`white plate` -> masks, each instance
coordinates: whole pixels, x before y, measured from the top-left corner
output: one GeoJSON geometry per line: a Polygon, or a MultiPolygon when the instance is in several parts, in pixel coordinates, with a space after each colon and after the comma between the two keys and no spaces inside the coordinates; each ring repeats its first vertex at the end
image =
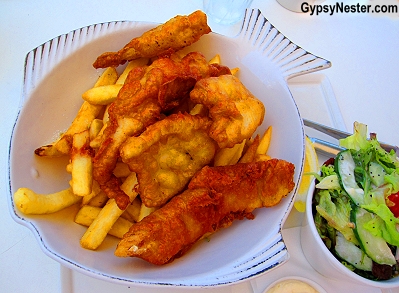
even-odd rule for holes
{"type": "MultiPolygon", "coordinates": [[[[10,185],[8,198],[11,214],[14,220],[32,230],[46,254],[68,267],[97,278],[130,285],[165,286],[216,286],[244,280],[268,271],[285,262],[289,256],[281,235],[281,228],[292,206],[295,190],[276,207],[255,211],[256,218],[252,221],[237,221],[229,228],[216,233],[209,242],[201,241],[184,256],[165,266],[154,266],[139,259],[119,258],[112,255],[118,239],[109,236],[97,251],[89,251],[80,247],[79,240],[86,229],[72,222],[76,206],[54,214],[39,216],[25,216],[16,209],[12,200],[12,195],[18,187],[28,187],[40,193],[54,192],[68,187],[69,176],[64,169],[68,159],[47,159],[35,157],[33,150],[46,143],[50,143],[59,133],[68,127],[82,103],[81,94],[93,85],[101,71],[93,69],[92,64],[96,57],[106,51],[116,51],[131,39],[156,25],[152,23],[132,22],[112,22],[89,26],[58,37],[34,49],[27,55],[23,98],[10,143],[9,168],[9,179],[10,185]]],[[[287,85],[287,78],[329,67],[330,63],[309,53],[292,43],[274,28],[257,10],[247,11],[240,34],[233,39],[214,34],[207,35],[186,50],[200,51],[208,58],[221,53],[222,63],[231,67],[240,67],[240,79],[266,106],[267,114],[258,132],[263,132],[267,126],[273,125],[273,138],[269,152],[271,156],[287,160],[296,165],[294,180],[297,184],[301,177],[304,154],[304,132],[299,112],[287,85]]]]}

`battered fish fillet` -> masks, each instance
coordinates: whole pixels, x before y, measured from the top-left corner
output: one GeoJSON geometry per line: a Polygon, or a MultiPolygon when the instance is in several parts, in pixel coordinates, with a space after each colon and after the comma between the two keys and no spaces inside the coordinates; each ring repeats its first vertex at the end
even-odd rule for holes
{"type": "Polygon", "coordinates": [[[190,99],[195,103],[204,104],[209,110],[209,114],[213,121],[210,131],[210,135],[214,140],[218,142],[219,147],[223,148],[227,147],[229,148],[242,141],[251,137],[256,129],[263,121],[265,113],[265,108],[262,102],[257,99],[241,82],[238,78],[232,75],[222,75],[220,76],[203,79],[197,82],[190,94],[190,99]]]}
{"type": "Polygon", "coordinates": [[[121,147],[121,157],[123,161],[129,165],[130,170],[137,174],[138,182],[138,190],[141,199],[145,206],[150,207],[159,207],[163,205],[171,198],[182,191],[196,172],[213,160],[217,146],[214,140],[209,137],[208,132],[211,121],[208,117],[195,116],[188,114],[183,114],[173,114],[151,125],[139,136],[128,138],[121,147]]]}
{"type": "Polygon", "coordinates": [[[150,58],[159,56],[168,55],[194,43],[199,40],[201,36],[212,31],[207,24],[207,19],[206,14],[201,11],[197,11],[187,16],[177,16],[151,30],[147,31],[141,36],[133,39],[120,50],[117,52],[107,52],[99,56],[93,65],[96,68],[115,67],[128,61],[144,57],[150,58]]]}
{"type": "Polygon", "coordinates": [[[294,187],[293,177],[294,173],[294,165],[283,160],[272,159],[268,161],[238,164],[229,166],[215,167],[205,167],[195,175],[191,181],[187,190],[173,198],[164,206],[137,223],[132,225],[130,229],[119,243],[115,252],[116,256],[125,257],[129,256],[141,258],[153,264],[160,265],[168,263],[187,252],[193,244],[207,233],[212,233],[221,228],[229,226],[235,219],[254,218],[252,211],[257,208],[268,207],[278,204],[294,187]]]}
{"type": "Polygon", "coordinates": [[[119,187],[120,183],[112,173],[118,159],[122,143],[129,137],[139,135],[148,126],[159,120],[162,112],[168,111],[179,105],[181,101],[187,99],[197,80],[211,76],[217,76],[221,74],[229,74],[230,70],[225,67],[213,64],[209,64],[203,55],[197,52],[191,52],[181,58],[176,56],[169,58],[160,58],[156,60],[149,66],[135,68],[129,74],[115,101],[108,107],[109,123],[104,132],[102,142],[93,160],[93,177],[100,184],[101,188],[110,198],[114,198],[121,209],[126,208],[129,203],[129,198],[119,187]]]}

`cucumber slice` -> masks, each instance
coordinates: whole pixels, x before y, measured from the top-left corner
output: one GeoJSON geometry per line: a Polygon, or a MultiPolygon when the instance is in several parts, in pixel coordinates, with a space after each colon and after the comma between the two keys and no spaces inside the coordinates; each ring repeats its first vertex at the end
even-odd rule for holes
{"type": "Polygon", "coordinates": [[[339,232],[337,232],[335,251],[339,257],[352,265],[358,269],[366,271],[372,271],[372,262],[371,258],[366,255],[360,248],[351,242],[345,239],[345,237],[339,232]]]}
{"type": "Polygon", "coordinates": [[[386,173],[383,167],[379,164],[375,162],[370,162],[369,168],[369,172],[372,183],[377,187],[378,187],[384,184],[384,177],[386,173]]]}
{"type": "Polygon", "coordinates": [[[357,206],[364,204],[364,190],[358,186],[355,177],[355,163],[351,154],[350,150],[344,150],[337,154],[335,162],[335,168],[338,175],[339,181],[342,187],[357,206]]]}
{"type": "Polygon", "coordinates": [[[383,238],[375,236],[368,231],[369,230],[364,229],[364,224],[368,222],[372,219],[373,215],[369,212],[359,207],[353,207],[351,214],[351,219],[355,226],[354,232],[359,241],[361,247],[364,252],[375,262],[379,264],[383,264],[392,265],[396,264],[396,260],[385,240],[383,238]]]}

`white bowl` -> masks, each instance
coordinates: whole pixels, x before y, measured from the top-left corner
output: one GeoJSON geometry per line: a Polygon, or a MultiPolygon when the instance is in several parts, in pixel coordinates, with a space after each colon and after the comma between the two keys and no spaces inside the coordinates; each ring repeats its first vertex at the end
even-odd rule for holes
{"type": "MultiPolygon", "coordinates": [[[[67,267],[97,278],[127,285],[166,286],[216,286],[242,281],[268,271],[285,262],[289,256],[281,235],[281,228],[293,204],[294,189],[277,207],[256,210],[254,221],[237,221],[229,228],[216,233],[209,242],[200,242],[184,256],[165,266],[154,266],[139,259],[115,257],[113,253],[118,240],[109,236],[96,252],[80,248],[79,241],[86,229],[72,222],[77,206],[49,215],[29,216],[20,213],[13,204],[12,195],[20,187],[28,187],[39,193],[50,193],[67,188],[70,175],[66,173],[65,168],[68,158],[52,159],[38,158],[32,153],[37,147],[52,142],[58,133],[67,129],[82,103],[81,94],[92,86],[102,71],[93,69],[92,64],[96,57],[106,51],[116,51],[132,39],[157,25],[152,23],[122,21],[88,26],[58,37],[34,49],[27,55],[23,98],[10,143],[9,160],[9,207],[14,220],[32,230],[44,252],[67,267]]],[[[274,28],[257,10],[247,12],[240,34],[234,39],[211,33],[186,50],[200,51],[209,59],[220,53],[223,64],[233,67],[240,67],[239,79],[266,105],[267,114],[258,132],[263,132],[269,124],[273,126],[273,137],[269,152],[271,156],[292,162],[296,167],[294,181],[298,187],[302,172],[304,156],[304,132],[301,118],[286,81],[290,77],[330,67],[330,63],[309,53],[292,43],[274,28]]]]}
{"type": "MultiPolygon", "coordinates": [[[[304,277],[296,276],[286,276],[275,281],[268,286],[263,292],[264,293],[269,293],[268,291],[270,290],[277,285],[283,282],[293,280],[302,282],[307,284],[314,289],[319,293],[327,293],[326,290],[317,283],[316,282],[304,277]]],[[[305,291],[297,291],[297,292],[301,292],[305,293],[305,291]]],[[[291,290],[290,292],[294,292],[296,291],[291,290]]]]}
{"type": "Polygon", "coordinates": [[[338,260],[334,256],[327,248],[317,232],[316,227],[314,223],[312,211],[312,200],[315,188],[315,183],[314,180],[309,189],[308,196],[307,194],[305,217],[302,225],[300,234],[301,238],[301,247],[306,258],[313,268],[325,277],[339,280],[343,280],[356,283],[360,285],[364,285],[382,288],[390,288],[399,287],[399,277],[396,277],[389,280],[375,281],[367,279],[353,272],[346,267],[338,260]]]}

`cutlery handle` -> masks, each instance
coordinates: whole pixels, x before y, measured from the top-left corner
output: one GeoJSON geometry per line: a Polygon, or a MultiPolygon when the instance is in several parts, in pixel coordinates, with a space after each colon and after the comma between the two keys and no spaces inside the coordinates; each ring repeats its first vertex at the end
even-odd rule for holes
{"type": "Polygon", "coordinates": [[[312,142],[315,149],[322,154],[326,156],[336,156],[341,150],[345,149],[334,144],[317,138],[309,137],[309,138],[312,142]]]}

